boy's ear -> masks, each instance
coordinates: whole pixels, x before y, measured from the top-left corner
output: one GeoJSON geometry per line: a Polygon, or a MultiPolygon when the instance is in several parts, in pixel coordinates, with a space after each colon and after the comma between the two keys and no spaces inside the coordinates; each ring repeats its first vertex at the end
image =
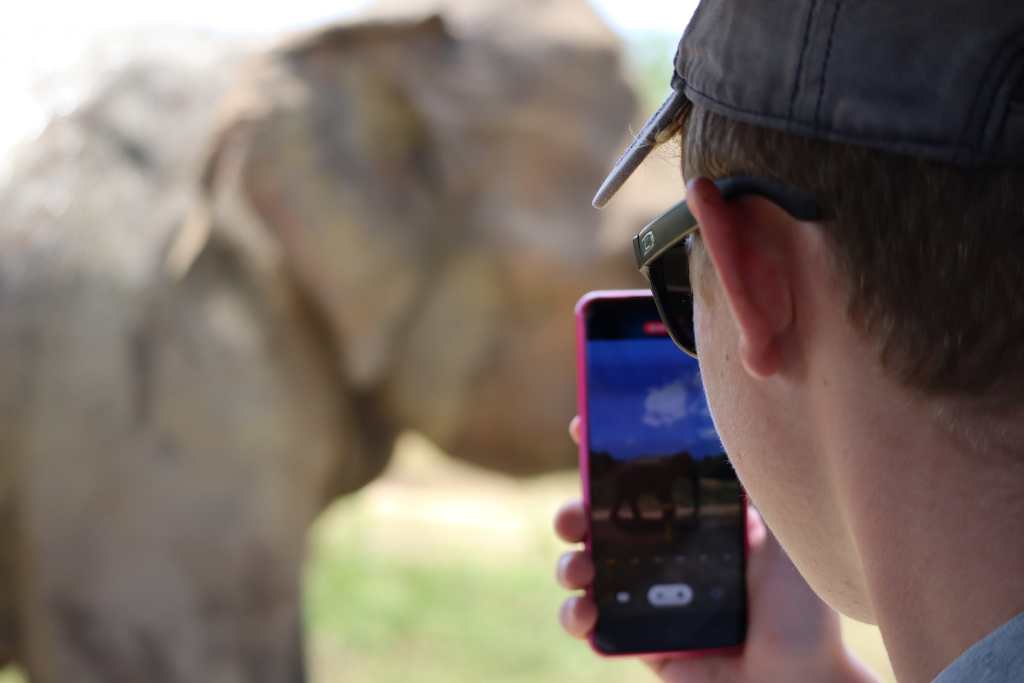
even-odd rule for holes
{"type": "Polygon", "coordinates": [[[764,379],[776,374],[782,365],[784,339],[794,322],[791,258],[785,220],[795,221],[768,200],[754,196],[726,202],[713,182],[705,178],[698,178],[688,184],[687,202],[700,225],[701,237],[721,285],[725,300],[739,332],[739,356],[746,370],[753,377],[764,379]]]}

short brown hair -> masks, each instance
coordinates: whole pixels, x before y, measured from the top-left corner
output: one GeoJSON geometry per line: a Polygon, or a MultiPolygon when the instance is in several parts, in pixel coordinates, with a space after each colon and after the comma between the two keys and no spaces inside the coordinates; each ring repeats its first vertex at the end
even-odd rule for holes
{"type": "Polygon", "coordinates": [[[847,277],[849,312],[854,325],[876,343],[883,366],[906,385],[929,395],[947,395],[992,400],[1004,404],[1024,404],[1024,172],[1013,169],[966,169],[851,145],[820,141],[733,121],[698,106],[684,114],[681,144],[685,177],[743,174],[769,177],[812,192],[835,218],[824,224],[837,269],[847,277]]]}

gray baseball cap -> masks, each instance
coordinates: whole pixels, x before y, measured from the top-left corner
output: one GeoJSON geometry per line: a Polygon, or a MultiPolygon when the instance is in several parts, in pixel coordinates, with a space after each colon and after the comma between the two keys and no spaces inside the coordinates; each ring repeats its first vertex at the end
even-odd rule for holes
{"type": "Polygon", "coordinates": [[[671,94],[618,161],[592,202],[602,208],[653,148],[675,132],[680,113],[693,103],[735,120],[819,139],[855,144],[962,166],[1024,165],[1024,2],[995,0],[702,0],[684,33],[676,54],[671,94]]]}

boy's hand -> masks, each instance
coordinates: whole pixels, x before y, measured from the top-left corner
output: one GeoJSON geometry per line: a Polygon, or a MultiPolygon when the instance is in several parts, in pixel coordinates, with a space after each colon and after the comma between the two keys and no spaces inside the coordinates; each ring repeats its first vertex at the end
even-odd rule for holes
{"type": "MultiPolygon", "coordinates": [[[[814,683],[821,681],[870,681],[876,678],[846,652],[841,639],[838,616],[813,593],[756,512],[752,508],[748,516],[749,554],[748,561],[749,625],[746,643],[741,654],[713,655],[685,658],[661,656],[643,657],[665,683],[796,681],[814,683]]],[[[583,594],[566,599],[559,615],[564,629],[575,637],[586,638],[596,623],[597,614],[595,604],[583,594]]],[[[559,582],[571,591],[586,588],[594,578],[594,567],[584,551],[572,551],[564,554],[558,562],[557,575],[559,582]]],[[[554,524],[558,536],[569,543],[581,543],[587,534],[587,522],[581,501],[566,503],[556,514],[554,524]]],[[[577,443],[579,423],[577,418],[570,424],[570,434],[577,443]]]]}

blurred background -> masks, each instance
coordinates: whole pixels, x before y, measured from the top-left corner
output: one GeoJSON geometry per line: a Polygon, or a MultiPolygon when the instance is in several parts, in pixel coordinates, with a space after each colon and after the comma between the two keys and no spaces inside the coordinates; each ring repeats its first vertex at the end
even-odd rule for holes
{"type": "MultiPolygon", "coordinates": [[[[125,51],[123,35],[160,28],[175,28],[257,42],[329,23],[353,18],[373,4],[371,0],[311,0],[299,3],[243,3],[228,1],[215,3],[187,0],[165,5],[109,0],[86,4],[47,0],[18,8],[15,20],[0,26],[0,76],[10,89],[0,130],[0,142],[5,148],[19,139],[39,132],[53,114],[68,111],[80,96],[82,74],[92,68],[82,58],[98,60],[97,52],[115,52],[105,59],[117,61],[119,51],[125,51]],[[121,41],[104,47],[104,40],[121,35],[121,41]]],[[[689,19],[697,1],[664,2],[660,0],[594,0],[593,9],[625,39],[632,71],[649,102],[657,100],[666,86],[665,63],[673,56],[678,36],[689,19]]]]}
{"type": "MultiPolygon", "coordinates": [[[[666,90],[672,54],[696,2],[601,0],[213,3],[191,0],[161,5],[117,1],[80,4],[41,1],[22,6],[0,29],[0,77],[8,85],[0,128],[0,409],[0,524],[10,542],[0,566],[0,683],[67,681],[296,681],[434,681],[649,681],[653,677],[637,662],[601,660],[558,628],[554,565],[563,548],[549,528],[554,509],[580,492],[565,428],[574,411],[572,302],[588,288],[643,286],[629,263],[628,236],[679,196],[678,160],[672,150],[661,151],[606,213],[591,213],[588,197],[624,142],[666,90]]],[[[876,671],[893,681],[877,630],[847,621],[844,637],[876,671]]]]}

